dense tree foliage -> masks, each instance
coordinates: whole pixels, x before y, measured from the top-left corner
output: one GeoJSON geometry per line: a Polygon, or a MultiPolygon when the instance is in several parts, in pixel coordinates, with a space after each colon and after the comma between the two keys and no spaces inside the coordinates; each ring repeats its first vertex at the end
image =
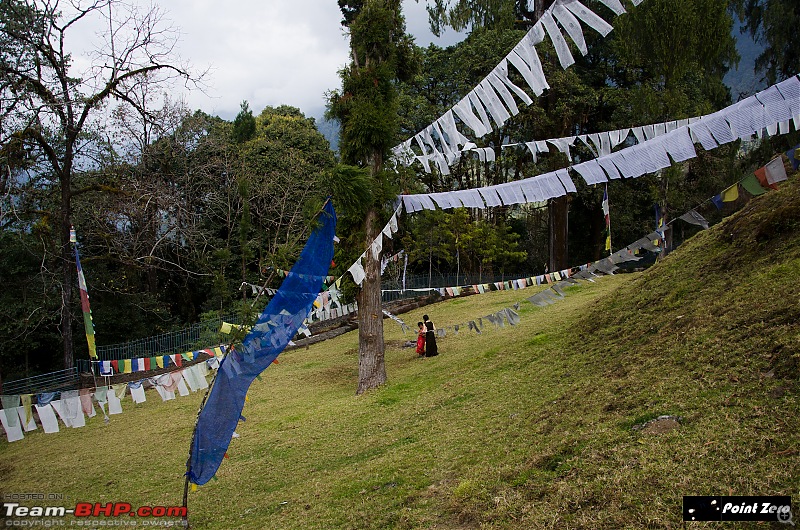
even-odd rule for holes
{"type": "Polygon", "coordinates": [[[71,267],[70,229],[72,224],[72,200],[83,191],[75,188],[73,180],[88,165],[85,160],[93,156],[94,140],[100,129],[98,113],[112,96],[147,114],[134,95],[142,84],[176,76],[192,79],[187,69],[180,66],[172,53],[175,34],[164,27],[161,14],[155,7],[143,11],[135,5],[109,0],[102,2],[40,2],[25,0],[10,0],[0,5],[0,97],[3,102],[3,127],[0,131],[0,142],[16,143],[41,170],[49,173],[50,189],[60,195],[56,210],[51,210],[62,283],[61,321],[65,367],[71,367],[73,359],[71,310],[74,272],[71,267]],[[78,71],[68,46],[74,36],[93,21],[101,23],[110,30],[107,39],[91,51],[94,62],[86,71],[78,71]]]}
{"type": "Polygon", "coordinates": [[[797,29],[800,25],[800,3],[794,0],[733,0],[740,18],[745,22],[745,28],[764,49],[756,61],[756,68],[770,84],[800,72],[800,42],[797,38],[797,29]]]}
{"type": "MultiPolygon", "coordinates": [[[[106,150],[98,166],[77,176],[74,184],[81,190],[101,190],[75,194],[72,219],[78,233],[95,321],[98,344],[104,345],[161,333],[194,322],[209,311],[226,314],[234,311],[248,293],[239,289],[242,282],[262,284],[273,267],[289,268],[300,251],[309,221],[327,193],[327,176],[333,164],[333,154],[314,122],[292,107],[266,108],[255,119],[254,137],[244,141],[233,134],[234,123],[174,106],[160,112],[173,117],[174,127],[160,129],[140,153],[124,152],[132,142],[99,146],[106,150]]],[[[1,339],[4,345],[31,345],[4,349],[4,377],[54,368],[54,345],[58,344],[59,277],[47,263],[58,239],[51,212],[58,211],[46,176],[22,167],[4,182],[3,253],[0,272],[13,287],[3,292],[1,339]]],[[[85,342],[76,340],[76,357],[87,357],[85,342]]]]}
{"type": "MultiPolygon", "coordinates": [[[[711,112],[731,102],[721,78],[737,58],[727,0],[703,0],[679,5],[666,0],[648,0],[614,21],[615,30],[605,39],[587,29],[588,56],[583,57],[574,51],[577,63],[563,71],[548,41],[538,47],[550,89],[495,131],[475,141],[478,146],[494,148],[497,162],[480,162],[475,155],[465,154],[446,177],[437,171],[422,175],[420,190],[441,191],[494,184],[528,177],[570,165],[565,155],[554,150],[534,160],[526,148],[509,149],[502,145],[562,137],[685,118],[711,112]],[[673,53],[678,42],[682,53],[673,53]]],[[[463,42],[445,49],[432,46],[422,51],[422,73],[402,88],[403,138],[413,135],[450,108],[497,64],[519,40],[525,31],[515,28],[531,14],[516,3],[474,0],[435,4],[443,9],[430,9],[433,24],[474,28],[463,42]],[[488,11],[498,16],[487,18],[488,11]]],[[[568,197],[568,255],[554,256],[558,242],[553,233],[563,229],[566,205],[552,200],[546,213],[538,205],[470,212],[473,219],[505,230],[507,226],[518,231],[521,246],[527,251],[527,260],[514,270],[539,271],[598,259],[605,241],[601,204],[603,190],[586,186],[577,177],[578,193],[568,197]]],[[[612,241],[625,244],[655,226],[653,205],[658,203],[665,212],[683,211],[712,195],[731,178],[728,170],[736,145],[704,154],[698,159],[637,180],[612,182],[609,187],[613,207],[612,241]]],[[[571,153],[580,160],[593,156],[585,146],[576,144],[571,153]]],[[[611,12],[599,2],[590,6],[608,19],[611,12]]],[[[417,255],[419,272],[427,272],[429,259],[417,255]]],[[[535,2],[534,10],[543,10],[548,2],[535,2]]],[[[450,264],[452,255],[440,259],[450,264]]]]}
{"type": "MultiPolygon", "coordinates": [[[[701,0],[679,3],[668,0],[647,0],[614,20],[614,30],[605,40],[587,29],[588,54],[565,72],[547,41],[538,47],[550,88],[521,109],[519,114],[474,143],[495,150],[495,163],[465,153],[448,174],[387,167],[389,149],[428,125],[456,103],[504,57],[551,1],[475,0],[429,2],[433,28],[469,28],[469,37],[455,46],[418,48],[406,33],[399,0],[340,0],[345,26],[351,37],[351,62],[341,71],[342,87],[329,93],[328,115],[342,125],[338,161],[313,121],[291,106],[268,107],[255,114],[246,100],[233,122],[211,116],[164,97],[160,72],[187,73],[156,52],[118,69],[117,77],[103,78],[99,62],[90,77],[71,74],[72,58],[56,43],[74,27],[36,1],[0,2],[0,168],[0,273],[5,287],[0,294],[0,377],[8,379],[63,367],[66,348],[79,359],[87,356],[80,315],[68,228],[75,225],[90,293],[98,344],[107,345],[177,329],[211,314],[229,314],[249,305],[249,291],[239,289],[243,283],[262,284],[274,269],[291,267],[325,196],[333,196],[339,217],[334,273],[342,275],[389,218],[397,193],[431,192],[478,187],[535,176],[573,163],[555,149],[534,159],[526,148],[507,145],[679,119],[715,111],[731,102],[721,77],[737,60],[732,32],[731,4],[766,48],[758,66],[770,82],[797,73],[796,1],[769,0],[701,0]]],[[[424,212],[403,217],[400,234],[384,246],[384,253],[407,250],[411,272],[431,276],[448,273],[488,279],[592,261],[603,253],[602,189],[574,178],[578,191],[559,202],[487,209],[424,212]],[[554,260],[556,246],[565,252],[554,260]]],[[[741,160],[738,142],[698,156],[653,175],[610,182],[613,247],[632,242],[654,228],[654,204],[671,216],[684,212],[738,179],[757,159],[741,160]]],[[[367,254],[365,287],[356,289],[345,275],[345,289],[363,308],[359,392],[383,382],[379,261],[367,254]]],[[[159,17],[143,18],[133,10],[114,18],[152,30],[159,17]]],[[[767,139],[755,158],[798,138],[796,133],[785,139],[767,139]]],[[[580,161],[593,156],[588,147],[576,144],[571,153],[580,161]]],[[[586,0],[592,9],[611,19],[605,3],[586,0]]],[[[86,6],[87,15],[100,5],[117,9],[117,1],[86,6]]]]}

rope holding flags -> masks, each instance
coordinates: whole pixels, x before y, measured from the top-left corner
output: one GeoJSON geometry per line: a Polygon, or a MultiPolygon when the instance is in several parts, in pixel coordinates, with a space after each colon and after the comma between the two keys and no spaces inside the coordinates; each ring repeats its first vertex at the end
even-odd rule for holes
{"type": "MultiPolygon", "coordinates": [[[[570,39],[581,54],[586,56],[588,49],[581,22],[604,37],[613,29],[612,25],[578,0],[555,0],[518,43],[487,76],[455,105],[421,131],[392,149],[393,159],[404,165],[409,165],[417,159],[429,173],[433,163],[445,175],[450,174],[449,166],[457,162],[463,151],[474,150],[486,161],[494,157],[494,150],[476,147],[457,127],[456,117],[466,132],[480,138],[501,125],[520,112],[515,96],[524,104],[530,105],[533,100],[529,94],[509,78],[509,64],[515,68],[534,95],[539,96],[549,87],[536,46],[549,38],[555,48],[561,67],[567,69],[575,62],[566,37],[570,39]],[[420,156],[412,148],[413,143],[418,145],[420,156]]],[[[619,0],[602,0],[601,3],[617,17],[627,12],[619,0]]],[[[644,0],[632,0],[635,6],[644,0]]]]}

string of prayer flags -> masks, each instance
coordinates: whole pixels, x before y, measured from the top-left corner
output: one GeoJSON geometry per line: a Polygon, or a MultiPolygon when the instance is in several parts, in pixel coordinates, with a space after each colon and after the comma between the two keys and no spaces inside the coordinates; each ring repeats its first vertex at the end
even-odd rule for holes
{"type": "MultiPolygon", "coordinates": [[[[697,156],[694,145],[699,142],[707,151],[740,138],[751,138],[766,129],[778,127],[774,132],[782,134],[789,132],[788,120],[793,119],[796,130],[800,124],[800,106],[794,100],[800,92],[800,81],[796,75],[782,82],[713,114],[628,129],[541,141],[508,144],[503,147],[528,146],[535,158],[536,153],[549,151],[547,143],[557,146],[563,152],[578,139],[591,148],[598,158],[572,165],[570,169],[580,175],[590,185],[622,177],[635,178],[697,156]],[[619,141],[622,145],[631,131],[638,143],[611,153],[611,149],[619,141]]],[[[438,208],[469,207],[479,208],[537,202],[574,192],[574,185],[566,168],[555,173],[562,186],[556,185],[553,172],[513,182],[473,189],[425,194],[401,195],[407,212],[438,208]]],[[[762,187],[766,187],[767,180],[779,182],[785,172],[774,162],[775,175],[763,179],[762,187]]],[[[471,144],[465,150],[484,150],[471,144]]]]}
{"type": "MultiPolygon", "coordinates": [[[[397,206],[390,219],[370,245],[368,251],[372,252],[373,258],[376,260],[380,259],[380,255],[383,247],[383,237],[392,238],[392,234],[396,233],[399,229],[398,222],[398,218],[402,210],[403,204],[401,200],[397,206]]],[[[361,260],[367,255],[365,250],[347,270],[351,275],[355,283],[360,287],[366,276],[361,260]]],[[[339,283],[341,278],[334,282],[339,283]]]]}
{"type": "MultiPolygon", "coordinates": [[[[580,53],[584,55],[588,52],[581,22],[606,37],[613,27],[606,21],[577,0],[556,0],[499,64],[460,101],[435,121],[412,137],[393,148],[393,159],[407,166],[416,160],[429,172],[433,161],[443,175],[449,174],[449,165],[457,162],[464,150],[474,148],[483,161],[494,157],[494,151],[487,148],[477,148],[457,129],[456,118],[475,135],[480,137],[501,126],[512,116],[520,113],[515,97],[529,106],[533,99],[522,89],[509,79],[509,63],[515,67],[535,95],[540,96],[545,89],[549,88],[536,47],[548,37],[553,44],[562,67],[567,68],[575,62],[565,35],[572,40],[580,53]],[[417,143],[421,154],[416,154],[412,148],[413,141],[417,143]]],[[[604,4],[617,16],[625,12],[618,0],[605,0],[604,4]]]]}

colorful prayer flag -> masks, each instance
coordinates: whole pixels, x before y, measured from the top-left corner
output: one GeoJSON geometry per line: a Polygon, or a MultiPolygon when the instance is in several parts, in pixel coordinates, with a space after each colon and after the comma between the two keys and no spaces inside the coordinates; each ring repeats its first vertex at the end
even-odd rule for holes
{"type": "Polygon", "coordinates": [[[731,202],[735,201],[739,198],[738,183],[737,183],[724,190],[721,194],[722,202],[731,202]]]}
{"type": "Polygon", "coordinates": [[[80,261],[77,243],[74,247],[79,286],[82,309],[84,320],[84,324],[88,347],[89,354],[91,359],[97,359],[95,336],[86,282],[80,261]]]}
{"type": "Polygon", "coordinates": [[[610,212],[608,193],[607,186],[606,184],[604,191],[603,199],[602,203],[602,207],[605,219],[606,235],[605,250],[610,252],[612,247],[611,246],[610,212]]]}
{"type": "Polygon", "coordinates": [[[777,186],[775,184],[768,182],[766,174],[766,167],[761,167],[754,172],[754,174],[763,188],[768,188],[773,190],[777,190],[777,186]]]}
{"type": "Polygon", "coordinates": [[[758,196],[763,194],[768,191],[762,187],[755,175],[750,175],[741,181],[742,187],[749,193],[754,196],[758,196]]]}

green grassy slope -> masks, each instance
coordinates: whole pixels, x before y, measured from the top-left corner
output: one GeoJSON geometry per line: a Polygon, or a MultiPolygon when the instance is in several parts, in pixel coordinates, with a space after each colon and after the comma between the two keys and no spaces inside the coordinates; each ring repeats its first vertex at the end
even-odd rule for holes
{"type": "MultiPolygon", "coordinates": [[[[572,288],[564,301],[542,309],[523,302],[520,326],[441,338],[439,357],[422,360],[400,344],[406,339],[393,322],[386,320],[388,385],[356,398],[357,332],[286,354],[252,386],[241,425],[216,480],[190,494],[189,507],[193,529],[256,528],[442,528],[682,528],[681,503],[684,494],[757,495],[800,495],[798,378],[800,359],[800,188],[796,177],[779,189],[752,201],[743,211],[696,237],[645,273],[620,275],[572,288]],[[661,433],[631,428],[665,413],[682,418],[678,428],[661,433]]],[[[163,403],[152,392],[143,406],[124,400],[124,413],[106,425],[96,417],[85,427],[52,435],[34,433],[14,445],[0,442],[0,493],[45,492],[64,493],[64,503],[124,501],[136,506],[180,504],[183,468],[200,394],[163,403]]],[[[425,311],[439,327],[464,322],[523,300],[534,288],[455,299],[430,306],[403,318],[413,325],[425,311]]]]}

